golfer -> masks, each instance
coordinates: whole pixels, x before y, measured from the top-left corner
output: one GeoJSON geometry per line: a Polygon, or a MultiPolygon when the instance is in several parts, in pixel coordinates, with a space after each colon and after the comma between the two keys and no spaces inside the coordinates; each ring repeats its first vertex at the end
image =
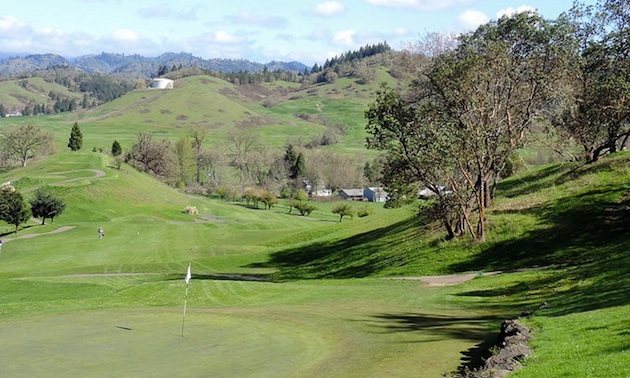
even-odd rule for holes
{"type": "Polygon", "coordinates": [[[104,236],[104,231],[102,227],[99,227],[97,233],[98,231],[98,235],[99,239],[102,239],[104,236]]]}

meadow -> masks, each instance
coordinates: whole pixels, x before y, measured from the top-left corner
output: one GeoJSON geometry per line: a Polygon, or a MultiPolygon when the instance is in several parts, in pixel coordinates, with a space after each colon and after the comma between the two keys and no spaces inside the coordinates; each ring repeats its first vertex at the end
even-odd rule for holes
{"type": "MultiPolygon", "coordinates": [[[[55,133],[59,151],[55,155],[30,161],[27,167],[0,171],[0,182],[9,181],[28,198],[36,187],[47,186],[68,204],[66,211],[51,223],[34,219],[14,234],[12,226],[0,224],[0,237],[4,243],[0,259],[0,373],[5,377],[72,376],[307,377],[439,377],[465,363],[478,363],[494,340],[502,319],[518,317],[523,310],[534,309],[534,316],[522,320],[534,330],[533,354],[513,377],[627,377],[630,364],[628,336],[630,302],[628,222],[630,215],[630,154],[620,153],[587,166],[575,162],[534,167],[501,182],[488,221],[488,240],[482,244],[466,240],[445,241],[442,229],[424,221],[414,206],[385,210],[381,204],[356,204],[373,208],[373,215],[339,221],[331,211],[333,203],[314,203],[317,208],[308,218],[291,213],[282,202],[270,210],[253,209],[242,203],[184,194],[124,165],[118,171],[107,153],[91,152],[91,145],[109,146],[114,137],[132,143],[133,132],[141,129],[154,111],[133,113],[145,93],[135,93],[93,113],[1,121],[0,127],[9,127],[16,122],[32,122],[55,133]],[[455,286],[427,286],[422,280],[398,278],[472,272],[477,278],[455,286]],[[73,121],[79,120],[87,147],[75,154],[64,149],[73,121]],[[183,315],[186,267],[192,265],[185,319],[183,315]],[[196,206],[199,215],[184,214],[185,206],[196,206]],[[99,225],[105,228],[105,239],[96,237],[99,225]],[[132,112],[125,130],[127,110],[132,112]],[[538,309],[543,300],[549,307],[538,309]]],[[[278,118],[294,112],[287,104],[263,111],[278,118]]],[[[183,128],[163,122],[165,135],[176,136],[183,128]]]]}

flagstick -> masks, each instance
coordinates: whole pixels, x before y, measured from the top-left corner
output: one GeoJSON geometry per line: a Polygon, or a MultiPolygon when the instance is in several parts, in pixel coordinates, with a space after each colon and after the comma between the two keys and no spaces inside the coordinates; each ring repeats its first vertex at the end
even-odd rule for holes
{"type": "Polygon", "coordinates": [[[189,282],[191,278],[191,263],[189,263],[185,279],[186,284],[185,295],[185,300],[183,313],[182,324],[182,337],[184,337],[184,328],[186,311],[187,303],[187,298],[188,292],[189,282]]]}
{"type": "Polygon", "coordinates": [[[187,303],[188,287],[188,282],[186,285],[185,296],[185,300],[183,313],[182,324],[182,332],[181,334],[183,338],[184,336],[184,328],[187,303]]]}

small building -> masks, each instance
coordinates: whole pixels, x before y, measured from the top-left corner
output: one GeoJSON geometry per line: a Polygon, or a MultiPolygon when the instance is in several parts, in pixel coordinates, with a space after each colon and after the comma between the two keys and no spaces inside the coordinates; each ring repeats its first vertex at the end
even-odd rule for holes
{"type": "Polygon", "coordinates": [[[309,180],[303,180],[304,188],[310,197],[328,197],[332,196],[332,191],[328,188],[322,183],[318,183],[314,188],[312,184],[311,184],[309,180]]]}
{"type": "MultiPolygon", "coordinates": [[[[428,199],[436,195],[437,193],[427,187],[424,188],[418,192],[420,199],[428,199]]],[[[436,188],[440,194],[445,194],[447,195],[452,193],[452,191],[448,190],[443,186],[437,186],[436,188]]]]}
{"type": "Polygon", "coordinates": [[[369,187],[364,189],[363,194],[364,198],[371,202],[386,202],[387,198],[387,192],[381,187],[369,187]]]}
{"type": "Polygon", "coordinates": [[[23,115],[20,111],[16,110],[12,110],[12,111],[6,114],[5,117],[19,117],[23,115]]]}
{"type": "Polygon", "coordinates": [[[364,190],[362,189],[342,189],[339,191],[339,195],[342,199],[346,200],[359,201],[363,201],[364,199],[364,190]]]}
{"type": "Polygon", "coordinates": [[[153,89],[173,89],[173,85],[174,81],[170,79],[162,78],[155,78],[151,80],[150,88],[153,89]]]}

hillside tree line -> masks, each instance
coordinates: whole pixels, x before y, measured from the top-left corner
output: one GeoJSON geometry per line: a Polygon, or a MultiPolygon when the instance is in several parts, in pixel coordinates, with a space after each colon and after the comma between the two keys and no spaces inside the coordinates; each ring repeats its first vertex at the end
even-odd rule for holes
{"type": "Polygon", "coordinates": [[[434,193],[433,214],[441,220],[450,238],[468,234],[478,240],[485,240],[486,209],[491,207],[497,180],[509,173],[512,158],[518,149],[524,146],[532,130],[546,128],[582,145],[585,162],[594,162],[602,153],[613,153],[625,148],[630,132],[630,59],[630,10],[622,0],[600,0],[595,6],[578,4],[555,20],[546,20],[536,13],[525,12],[491,21],[472,32],[459,36],[453,44],[430,43],[422,45],[427,50],[412,52],[404,57],[411,62],[406,86],[401,90],[385,86],[366,112],[369,149],[381,150],[386,156],[382,179],[392,199],[417,198],[418,188],[427,187],[434,193]],[[437,46],[445,47],[442,51],[429,48],[437,46]]]}

